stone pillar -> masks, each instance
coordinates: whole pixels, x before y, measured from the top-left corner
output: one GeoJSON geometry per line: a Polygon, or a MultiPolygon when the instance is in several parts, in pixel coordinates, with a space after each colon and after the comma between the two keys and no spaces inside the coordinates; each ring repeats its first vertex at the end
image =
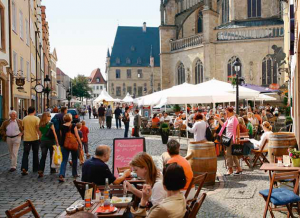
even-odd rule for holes
{"type": "Polygon", "coordinates": [[[166,6],[165,7],[165,25],[175,25],[175,18],[177,11],[177,5],[175,1],[176,0],[169,0],[166,6]]]}

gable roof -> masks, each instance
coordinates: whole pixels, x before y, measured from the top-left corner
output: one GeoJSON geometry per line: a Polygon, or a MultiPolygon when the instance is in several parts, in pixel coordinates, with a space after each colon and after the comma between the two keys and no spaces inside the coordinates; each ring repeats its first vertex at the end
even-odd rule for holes
{"type": "Polygon", "coordinates": [[[57,56],[56,49],[55,47],[52,53],[53,58],[57,61],[58,60],[57,56]]]}
{"type": "Polygon", "coordinates": [[[159,27],[146,27],[146,32],[144,32],[142,27],[123,26],[119,26],[116,35],[111,55],[110,64],[111,67],[146,67],[150,66],[150,61],[151,45],[152,47],[152,52],[154,59],[154,66],[159,68],[160,64],[160,58],[159,56],[160,52],[159,27]]]}
{"type": "Polygon", "coordinates": [[[92,81],[88,83],[92,84],[106,84],[106,82],[102,75],[102,74],[99,68],[98,68],[94,70],[93,70],[89,78],[92,81]],[[99,82],[97,82],[97,78],[99,78],[99,82]]]}
{"type": "Polygon", "coordinates": [[[56,69],[56,73],[58,77],[60,75],[65,76],[65,74],[61,69],[57,67],[56,69]]]}

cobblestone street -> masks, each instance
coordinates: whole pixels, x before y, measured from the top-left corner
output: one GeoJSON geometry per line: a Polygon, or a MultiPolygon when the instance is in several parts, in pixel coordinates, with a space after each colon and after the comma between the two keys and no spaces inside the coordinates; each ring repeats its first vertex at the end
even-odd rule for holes
{"type": "MultiPolygon", "coordinates": [[[[47,159],[45,177],[38,179],[38,173],[32,173],[32,156],[30,155],[29,176],[22,176],[20,169],[23,150],[20,149],[19,154],[17,171],[12,173],[8,172],[10,163],[6,144],[1,141],[0,148],[0,208],[0,217],[5,217],[5,210],[18,206],[27,199],[31,199],[41,217],[56,217],[77,199],[81,198],[73,184],[73,179],[71,175],[71,168],[67,166],[66,182],[60,185],[58,181],[58,174],[54,174],[50,175],[49,168],[49,158],[47,159]]],[[[214,187],[206,187],[202,190],[209,193],[201,209],[199,217],[251,217],[255,218],[262,217],[265,204],[263,198],[259,196],[258,192],[262,189],[268,188],[269,184],[268,174],[257,169],[253,170],[249,170],[243,162],[243,173],[241,176],[219,177],[221,182],[217,182],[214,187]]],[[[87,119],[87,125],[90,129],[89,141],[90,153],[93,154],[96,145],[105,144],[112,146],[113,138],[122,137],[125,129],[117,130],[114,125],[111,130],[101,129],[100,130],[96,119],[91,120],[87,119]]],[[[160,137],[156,136],[146,136],[146,145],[147,152],[151,154],[159,167],[161,167],[160,156],[166,149],[165,145],[162,145],[160,137]]],[[[218,162],[218,171],[221,176],[225,172],[223,157],[219,157],[218,162]]],[[[286,217],[286,214],[275,212],[275,217],[286,217]]],[[[181,140],[184,149],[187,146],[185,141],[181,140]]],[[[80,168],[78,173],[81,174],[80,168]]],[[[111,167],[111,159],[109,164],[111,167]]]]}

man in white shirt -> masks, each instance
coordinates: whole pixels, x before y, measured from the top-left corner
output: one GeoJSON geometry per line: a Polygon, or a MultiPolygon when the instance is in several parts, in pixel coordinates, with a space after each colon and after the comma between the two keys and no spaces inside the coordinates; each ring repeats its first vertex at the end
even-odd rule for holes
{"type": "Polygon", "coordinates": [[[192,128],[189,128],[188,126],[188,130],[190,133],[194,133],[194,138],[195,142],[203,141],[204,139],[206,142],[206,136],[205,138],[206,133],[206,129],[208,126],[208,124],[204,121],[203,120],[203,115],[201,114],[197,114],[195,118],[196,121],[192,128]]]}

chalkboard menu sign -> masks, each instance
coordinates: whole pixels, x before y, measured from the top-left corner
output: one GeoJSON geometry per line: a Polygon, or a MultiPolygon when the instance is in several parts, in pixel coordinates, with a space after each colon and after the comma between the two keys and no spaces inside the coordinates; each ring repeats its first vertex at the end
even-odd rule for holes
{"type": "Polygon", "coordinates": [[[116,178],[117,176],[118,178],[118,173],[117,168],[120,167],[124,167],[129,166],[129,163],[137,153],[142,152],[146,152],[145,142],[145,138],[115,138],[113,142],[113,172],[116,178]]]}

